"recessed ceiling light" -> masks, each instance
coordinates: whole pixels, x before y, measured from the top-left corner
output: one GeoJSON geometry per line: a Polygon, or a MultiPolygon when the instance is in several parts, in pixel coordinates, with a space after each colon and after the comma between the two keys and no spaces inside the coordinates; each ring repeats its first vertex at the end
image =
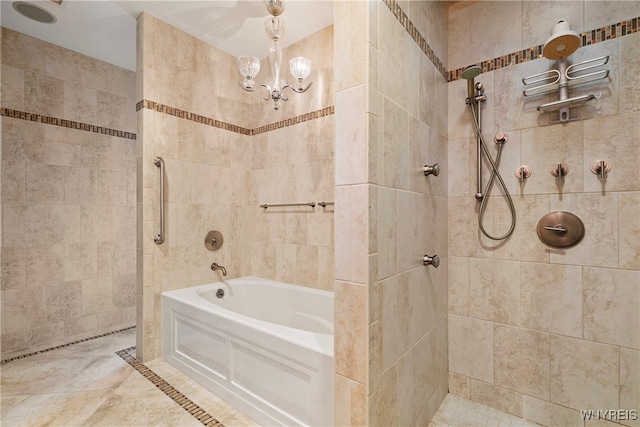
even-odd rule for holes
{"type": "Polygon", "coordinates": [[[22,15],[28,18],[36,21],[42,23],[55,23],[57,20],[55,16],[45,9],[28,2],[20,1],[15,1],[12,5],[15,10],[22,15]]]}

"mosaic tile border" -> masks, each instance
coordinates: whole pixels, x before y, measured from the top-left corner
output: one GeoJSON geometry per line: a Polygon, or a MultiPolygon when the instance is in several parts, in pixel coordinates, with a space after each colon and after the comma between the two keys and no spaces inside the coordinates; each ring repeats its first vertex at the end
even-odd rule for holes
{"type": "Polygon", "coordinates": [[[0,366],[4,365],[10,362],[32,356],[56,350],[67,347],[77,344],[116,334],[122,332],[136,328],[136,325],[110,332],[105,333],[87,338],[56,346],[37,351],[14,357],[3,360],[0,361],[0,366]]]}
{"type": "Polygon", "coordinates": [[[8,117],[51,125],[69,128],[77,130],[92,132],[112,136],[128,139],[136,140],[136,134],[115,129],[68,120],[55,117],[26,112],[18,110],[2,107],[0,110],[0,116],[8,117]]]}
{"type": "MultiPolygon", "coordinates": [[[[466,67],[448,71],[424,38],[409,19],[396,0],[382,0],[395,17],[448,82],[462,79],[462,73],[466,67]]],[[[631,19],[581,33],[581,47],[591,45],[635,33],[640,30],[640,16],[631,19]]],[[[483,61],[477,65],[481,66],[483,73],[541,58],[543,45],[539,45],[483,61]]]]}
{"type": "Polygon", "coordinates": [[[218,128],[246,135],[251,135],[251,131],[252,130],[235,125],[183,110],[149,100],[145,99],[136,104],[136,111],[139,111],[144,108],[172,116],[218,128]]]}
{"type": "Polygon", "coordinates": [[[383,0],[385,4],[403,27],[413,39],[423,52],[431,61],[436,67],[443,77],[449,81],[448,77],[450,73],[449,73],[444,65],[424,38],[409,19],[396,0],[383,0]]]}
{"type": "Polygon", "coordinates": [[[257,135],[263,133],[290,126],[333,114],[335,110],[333,106],[314,111],[266,125],[253,129],[249,129],[183,110],[145,99],[136,104],[136,112],[144,108],[165,114],[199,123],[249,136],[257,135]]]}
{"type": "Polygon", "coordinates": [[[120,357],[158,388],[166,395],[176,402],[182,408],[201,422],[204,426],[211,427],[226,427],[206,411],[196,404],[183,394],[172,386],[166,381],[130,354],[135,348],[135,346],[116,352],[116,354],[120,357]]]}
{"type": "MultiPolygon", "coordinates": [[[[640,16],[632,19],[581,33],[581,47],[590,45],[636,33],[640,30],[640,16]]],[[[542,58],[543,44],[488,60],[483,61],[477,65],[481,66],[483,73],[492,71],[533,60],[542,58]]],[[[449,71],[448,80],[450,82],[460,79],[465,67],[449,71]]]]}
{"type": "Polygon", "coordinates": [[[305,122],[323,117],[334,114],[335,110],[335,106],[331,106],[325,108],[307,113],[267,125],[262,126],[251,130],[251,135],[256,135],[267,132],[290,126],[305,122]]]}

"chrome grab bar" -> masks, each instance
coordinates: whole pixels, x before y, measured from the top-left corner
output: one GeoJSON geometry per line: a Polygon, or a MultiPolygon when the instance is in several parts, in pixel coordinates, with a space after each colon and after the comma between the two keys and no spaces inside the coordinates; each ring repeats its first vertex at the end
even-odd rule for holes
{"type": "Polygon", "coordinates": [[[164,160],[160,157],[155,157],[153,160],[154,165],[160,169],[159,191],[160,195],[159,199],[160,201],[159,205],[160,207],[160,232],[154,236],[154,242],[159,245],[163,243],[165,239],[164,216],[164,160]]]}
{"type": "Polygon", "coordinates": [[[266,209],[269,207],[276,207],[297,206],[306,206],[315,207],[315,202],[309,202],[307,203],[293,203],[273,204],[261,204],[260,207],[264,209],[266,209]]]}

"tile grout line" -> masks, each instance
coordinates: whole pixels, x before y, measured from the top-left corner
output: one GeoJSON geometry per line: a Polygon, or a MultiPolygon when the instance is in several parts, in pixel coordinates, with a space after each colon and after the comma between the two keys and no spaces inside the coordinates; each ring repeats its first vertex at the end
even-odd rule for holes
{"type": "Polygon", "coordinates": [[[0,362],[0,366],[1,366],[13,361],[18,360],[25,358],[59,349],[64,348],[77,344],[116,334],[122,332],[136,328],[136,325],[132,326],[121,329],[115,331],[109,332],[83,339],[74,341],[45,349],[32,352],[2,360],[0,362]]]}
{"type": "Polygon", "coordinates": [[[179,391],[172,386],[165,380],[129,353],[135,349],[135,346],[115,352],[115,353],[148,380],[187,412],[194,417],[204,425],[208,427],[226,427],[219,421],[179,391]]]}

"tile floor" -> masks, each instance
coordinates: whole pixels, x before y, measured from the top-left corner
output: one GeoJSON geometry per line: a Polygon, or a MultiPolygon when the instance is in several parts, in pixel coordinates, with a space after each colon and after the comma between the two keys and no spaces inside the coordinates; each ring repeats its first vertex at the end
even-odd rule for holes
{"type": "Polygon", "coordinates": [[[538,424],[517,417],[455,395],[448,394],[445,398],[428,427],[516,427],[539,427],[538,424]]]}
{"type": "MultiPolygon", "coordinates": [[[[115,352],[135,345],[135,328],[130,330],[12,361],[0,367],[1,426],[5,427],[14,426],[108,426],[113,427],[136,426],[202,426],[203,424],[176,403],[119,356],[115,352]]],[[[253,420],[237,411],[160,359],[147,363],[149,368],[227,427],[241,427],[258,426],[253,420]]]]}
{"type": "MultiPolygon", "coordinates": [[[[135,328],[125,331],[12,361],[0,367],[0,423],[3,427],[16,426],[106,426],[115,427],[136,426],[203,426],[201,422],[181,407],[116,353],[135,345],[135,328]]],[[[225,426],[230,427],[253,427],[259,425],[162,360],[158,359],[146,364],[148,368],[225,426]]],[[[448,395],[428,427],[469,426],[538,426],[521,419],[453,395],[448,395]]]]}

